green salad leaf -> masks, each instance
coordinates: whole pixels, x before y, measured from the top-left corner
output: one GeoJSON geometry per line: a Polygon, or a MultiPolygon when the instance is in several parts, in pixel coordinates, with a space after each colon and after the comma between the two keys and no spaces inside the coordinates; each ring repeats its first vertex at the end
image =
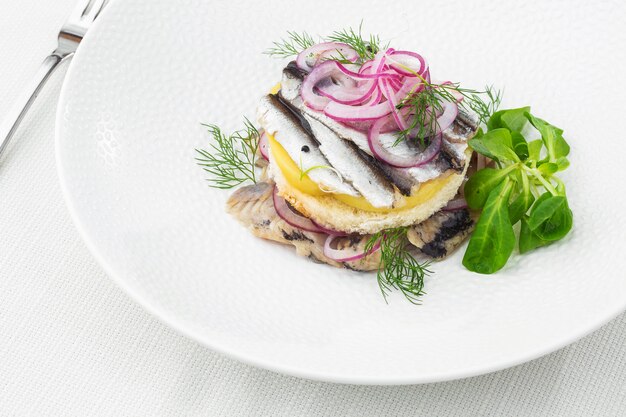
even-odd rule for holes
{"type": "Polygon", "coordinates": [[[508,260],[515,246],[515,235],[510,221],[508,204],[513,185],[512,180],[507,176],[499,185],[490,192],[479,221],[473,234],[463,259],[463,265],[468,269],[475,272],[486,274],[490,274],[502,268],[508,260]]]}
{"type": "Polygon", "coordinates": [[[526,117],[526,113],[530,111],[530,107],[523,107],[523,108],[503,110],[494,113],[487,123],[488,130],[493,130],[499,128],[505,128],[513,132],[515,131],[520,132],[523,128],[527,121],[526,117]]]}
{"type": "Polygon", "coordinates": [[[530,107],[496,111],[487,122],[487,132],[480,131],[469,143],[475,151],[495,161],[497,167],[487,167],[473,174],[465,184],[465,197],[470,209],[483,209],[462,261],[465,267],[478,273],[491,274],[503,268],[514,249],[516,240],[521,254],[563,239],[573,228],[573,215],[567,199],[565,185],[556,175],[569,167],[570,147],[563,136],[563,130],[531,114],[530,107]],[[529,141],[525,136],[529,122],[539,133],[542,139],[529,141]],[[517,238],[513,226],[520,222],[519,234],[517,238]]]}
{"type": "Polygon", "coordinates": [[[566,197],[562,196],[554,196],[547,192],[541,197],[547,196],[539,200],[537,205],[532,209],[528,224],[529,228],[539,237],[546,241],[556,241],[561,239],[571,230],[573,222],[573,218],[571,210],[569,209],[566,197]]]}
{"type": "Polygon", "coordinates": [[[509,161],[518,162],[519,158],[513,149],[511,133],[508,129],[502,128],[498,128],[471,139],[469,143],[472,148],[478,152],[498,162],[509,161]]]}
{"type": "Polygon", "coordinates": [[[549,244],[550,242],[544,240],[539,237],[529,228],[528,223],[528,216],[524,216],[521,220],[520,234],[519,241],[519,252],[523,254],[539,247],[544,246],[549,244]]]}

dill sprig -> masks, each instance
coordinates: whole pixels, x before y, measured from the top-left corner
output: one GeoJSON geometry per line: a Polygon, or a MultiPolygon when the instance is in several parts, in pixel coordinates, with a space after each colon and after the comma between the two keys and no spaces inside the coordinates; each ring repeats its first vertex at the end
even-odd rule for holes
{"type": "Polygon", "coordinates": [[[437,129],[437,119],[435,115],[443,111],[445,102],[458,103],[459,107],[466,112],[473,112],[479,117],[479,123],[486,124],[489,118],[498,108],[502,98],[501,90],[495,90],[492,86],[488,86],[482,91],[460,87],[460,83],[443,83],[439,84],[430,82],[422,78],[423,89],[415,94],[409,94],[398,106],[399,108],[412,107],[411,113],[414,115],[408,128],[399,132],[396,143],[408,139],[412,136],[422,142],[437,129]]]}
{"type": "Polygon", "coordinates": [[[287,31],[287,39],[281,38],[280,42],[273,42],[273,46],[267,49],[264,53],[272,57],[285,58],[297,55],[302,51],[316,44],[315,39],[305,32],[300,33],[293,31],[287,31]]]}
{"type": "MultiPolygon", "coordinates": [[[[489,118],[498,108],[502,98],[501,91],[487,85],[483,91],[461,87],[459,83],[433,83],[404,65],[395,62],[406,70],[413,73],[421,79],[421,83],[416,88],[422,87],[421,90],[409,93],[406,98],[398,104],[398,108],[412,107],[410,113],[414,115],[407,129],[400,131],[397,136],[396,144],[408,139],[418,139],[422,144],[437,129],[437,115],[443,110],[445,102],[458,102],[459,107],[466,112],[472,112],[477,115],[481,124],[485,124],[489,118]]],[[[357,29],[350,27],[346,29],[335,31],[329,36],[320,38],[324,41],[345,43],[355,50],[360,57],[357,64],[362,64],[366,61],[373,59],[380,50],[385,50],[389,47],[388,43],[383,45],[379,36],[375,35],[364,36],[362,29],[362,20],[357,29]]],[[[275,43],[273,47],[264,52],[270,56],[282,58],[293,56],[315,44],[313,37],[305,32],[299,33],[290,31],[287,38],[275,43]]],[[[344,57],[341,51],[337,51],[338,55],[326,58],[343,63],[353,63],[344,57]]]]}
{"type": "Polygon", "coordinates": [[[379,241],[381,256],[377,276],[378,283],[384,298],[387,302],[387,294],[393,290],[399,290],[412,304],[419,304],[419,299],[424,293],[424,277],[432,272],[428,269],[430,262],[421,263],[415,259],[408,249],[407,235],[408,227],[400,227],[382,231],[371,235],[365,247],[365,253],[369,252],[379,241]]]}
{"type": "Polygon", "coordinates": [[[209,150],[195,149],[199,156],[195,158],[199,166],[212,175],[208,180],[211,187],[223,189],[233,188],[248,180],[256,183],[255,165],[260,135],[258,131],[246,117],[244,124],[245,128],[228,135],[224,134],[220,128],[213,124],[201,124],[207,128],[213,139],[209,150]]]}
{"type": "MultiPolygon", "coordinates": [[[[360,58],[360,64],[373,58],[382,48],[386,49],[388,45],[382,47],[380,37],[376,35],[371,35],[366,39],[362,34],[362,29],[363,21],[356,30],[351,27],[338,31],[334,31],[329,37],[320,37],[321,41],[344,43],[348,45],[357,52],[360,58]]],[[[263,53],[272,57],[285,58],[297,55],[304,50],[315,44],[314,38],[306,32],[300,33],[288,30],[286,39],[282,39],[278,42],[273,42],[273,46],[263,53]]],[[[328,59],[333,59],[343,63],[354,63],[346,58],[337,50],[338,56],[328,59]]]]}
{"type": "Polygon", "coordinates": [[[344,43],[348,45],[357,52],[362,62],[373,59],[378,52],[382,49],[387,49],[388,43],[385,47],[381,46],[381,41],[378,35],[372,35],[372,33],[366,41],[362,34],[362,27],[363,23],[362,20],[356,32],[352,27],[338,31],[334,31],[331,35],[326,38],[327,41],[334,42],[344,43]]]}

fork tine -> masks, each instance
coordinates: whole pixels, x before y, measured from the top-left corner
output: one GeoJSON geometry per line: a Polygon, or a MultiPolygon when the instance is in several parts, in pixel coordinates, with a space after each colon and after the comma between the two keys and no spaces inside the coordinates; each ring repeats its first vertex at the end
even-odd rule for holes
{"type": "Polygon", "coordinates": [[[78,5],[63,25],[59,33],[57,48],[46,59],[36,77],[11,110],[5,122],[0,125],[0,155],[15,132],[20,122],[36,97],[38,93],[50,75],[61,61],[75,53],[80,43],[91,25],[98,16],[103,8],[107,5],[108,0],[79,0],[78,5]]]}
{"type": "Polygon", "coordinates": [[[81,17],[89,10],[91,5],[94,1],[95,0],[79,0],[75,7],[72,11],[71,16],[74,16],[81,17]]]}
{"type": "Polygon", "coordinates": [[[99,14],[106,4],[106,0],[89,0],[81,15],[81,20],[87,22],[91,22],[95,20],[99,14]]]}

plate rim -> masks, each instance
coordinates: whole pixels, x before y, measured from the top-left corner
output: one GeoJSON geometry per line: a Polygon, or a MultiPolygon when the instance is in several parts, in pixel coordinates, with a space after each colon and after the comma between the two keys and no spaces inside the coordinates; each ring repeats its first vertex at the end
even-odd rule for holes
{"type": "Polygon", "coordinates": [[[158,306],[128,284],[100,254],[95,243],[86,231],[74,204],[68,184],[61,154],[62,128],[68,93],[76,66],[74,61],[82,59],[82,50],[90,47],[92,35],[98,32],[101,26],[106,26],[111,7],[117,7],[121,0],[112,0],[92,26],[83,40],[77,51],[72,57],[61,87],[55,118],[55,155],[56,169],[64,201],[76,229],[91,254],[106,273],[126,295],[159,321],[183,336],[188,338],[213,351],[240,362],[277,373],[322,382],[362,385],[405,385],[443,382],[463,379],[492,373],[523,364],[542,357],[561,349],[585,337],[601,328],[626,310],[626,298],[621,303],[616,303],[608,308],[594,320],[563,338],[541,347],[512,357],[497,360],[487,366],[476,366],[442,372],[433,372],[425,374],[407,372],[404,376],[378,376],[348,375],[339,373],[319,372],[295,366],[287,366],[240,352],[223,346],[195,332],[182,321],[170,316],[158,306]]]}

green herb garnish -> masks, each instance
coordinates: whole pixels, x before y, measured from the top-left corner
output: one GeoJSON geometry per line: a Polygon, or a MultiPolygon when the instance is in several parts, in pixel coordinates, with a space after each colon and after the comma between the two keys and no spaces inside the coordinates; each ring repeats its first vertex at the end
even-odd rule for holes
{"type": "Polygon", "coordinates": [[[287,39],[282,39],[278,42],[273,42],[273,46],[265,51],[263,53],[272,57],[285,58],[297,55],[302,51],[316,44],[315,40],[310,35],[305,32],[300,33],[293,31],[287,31],[287,39]]]}
{"type": "MultiPolygon", "coordinates": [[[[329,36],[320,38],[320,42],[337,42],[346,44],[356,51],[360,58],[360,64],[373,58],[382,48],[387,48],[388,45],[382,46],[380,38],[376,35],[371,35],[366,38],[362,35],[362,21],[357,30],[351,27],[339,31],[335,31],[329,36]]],[[[300,33],[289,31],[286,39],[284,38],[277,42],[273,42],[273,46],[263,52],[271,57],[284,58],[295,56],[304,50],[316,44],[312,36],[305,32],[300,33]]],[[[339,55],[333,59],[343,63],[352,63],[354,62],[346,60],[338,50],[339,55]]]]}
{"type": "MultiPolygon", "coordinates": [[[[410,92],[398,105],[399,109],[410,107],[414,110],[410,112],[415,115],[407,129],[400,131],[397,135],[396,145],[402,141],[412,139],[418,139],[421,143],[435,131],[437,122],[435,115],[441,112],[446,101],[455,103],[466,112],[474,112],[478,117],[480,123],[486,123],[491,115],[497,110],[502,98],[502,92],[487,85],[483,91],[461,87],[459,83],[433,83],[400,63],[395,64],[418,76],[422,82],[419,86],[424,87],[418,92],[410,92]]],[[[357,30],[351,27],[339,31],[335,31],[329,36],[320,38],[321,41],[344,43],[356,51],[360,58],[357,64],[362,64],[366,61],[372,60],[379,51],[388,48],[388,43],[383,45],[379,35],[371,35],[367,37],[362,34],[362,21],[357,30]]],[[[313,37],[305,32],[299,33],[289,31],[286,39],[273,43],[273,47],[269,48],[264,53],[273,57],[285,58],[297,55],[304,50],[315,44],[313,37]]],[[[337,51],[338,55],[326,58],[343,63],[354,64],[337,51]]]]}
{"type": "Polygon", "coordinates": [[[248,180],[256,183],[255,165],[260,135],[258,131],[250,121],[246,118],[244,123],[246,127],[229,135],[224,134],[220,128],[213,124],[202,124],[207,128],[213,139],[209,150],[195,149],[199,156],[195,158],[198,164],[212,176],[208,180],[212,188],[229,189],[239,185],[248,180]]]}
{"type": "Polygon", "coordinates": [[[532,115],[529,107],[499,111],[493,114],[487,122],[487,133],[480,132],[468,142],[475,151],[495,161],[497,168],[486,168],[475,173],[465,185],[465,197],[470,208],[483,210],[470,240],[462,263],[471,271],[488,274],[496,272],[504,266],[514,249],[516,238],[512,226],[521,221],[518,243],[519,251],[523,253],[559,240],[566,236],[573,226],[573,215],[567,201],[565,185],[555,174],[566,169],[569,165],[568,156],[570,149],[562,134],[562,130],[532,115]],[[541,139],[528,142],[523,132],[528,122],[541,134],[541,139]]]}
{"type": "Polygon", "coordinates": [[[407,235],[408,227],[400,227],[382,231],[371,235],[366,244],[364,252],[369,253],[379,241],[381,257],[377,273],[378,284],[386,301],[388,293],[393,290],[399,290],[412,304],[419,304],[419,298],[423,295],[424,277],[432,272],[428,269],[430,262],[421,263],[415,259],[407,247],[408,243],[407,235]]]}
{"type": "Polygon", "coordinates": [[[363,22],[361,22],[356,32],[352,27],[338,31],[334,31],[331,35],[326,38],[327,41],[334,42],[344,43],[348,45],[357,52],[362,62],[373,59],[378,52],[382,49],[388,49],[388,44],[382,47],[382,42],[378,35],[370,35],[367,39],[362,36],[362,28],[363,22]]]}
{"type": "Polygon", "coordinates": [[[502,92],[490,86],[486,86],[484,91],[480,91],[461,87],[459,83],[448,82],[439,84],[431,82],[416,72],[405,66],[397,63],[401,67],[419,77],[422,82],[418,87],[424,87],[419,91],[410,92],[398,105],[399,110],[408,107],[414,115],[409,126],[398,133],[396,144],[404,140],[408,140],[412,137],[422,142],[436,131],[437,125],[437,119],[434,115],[444,111],[444,102],[455,103],[463,110],[467,112],[471,111],[477,115],[480,123],[487,123],[488,119],[499,107],[502,97],[502,92]]]}

